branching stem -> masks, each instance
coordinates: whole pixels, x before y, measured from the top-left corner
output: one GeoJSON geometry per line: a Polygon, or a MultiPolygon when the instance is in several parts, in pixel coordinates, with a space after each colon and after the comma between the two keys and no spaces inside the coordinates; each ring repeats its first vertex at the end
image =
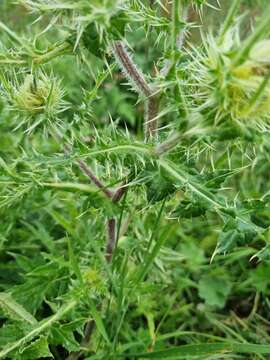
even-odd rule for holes
{"type": "Polygon", "coordinates": [[[102,190],[105,195],[110,199],[114,198],[113,197],[113,192],[107,188],[106,187],[96,176],[93,172],[90,167],[87,166],[85,162],[79,159],[78,158],[77,162],[80,168],[83,172],[84,174],[88,176],[91,181],[101,190],[102,190]]]}
{"type": "Polygon", "coordinates": [[[8,56],[10,55],[5,56],[1,53],[0,62],[0,67],[9,65],[14,66],[28,66],[32,63],[34,66],[38,66],[46,63],[49,62],[55,58],[66,54],[72,54],[72,47],[68,42],[64,42],[60,44],[55,46],[55,47],[48,51],[40,54],[33,53],[29,54],[29,58],[22,57],[17,55],[15,56],[8,56]]]}

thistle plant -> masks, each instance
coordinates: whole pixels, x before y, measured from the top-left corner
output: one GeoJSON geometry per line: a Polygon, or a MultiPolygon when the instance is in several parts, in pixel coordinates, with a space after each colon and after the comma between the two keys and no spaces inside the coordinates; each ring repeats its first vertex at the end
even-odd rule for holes
{"type": "Polygon", "coordinates": [[[44,358],[65,359],[179,359],[237,358],[266,359],[269,353],[268,315],[270,196],[269,190],[270,56],[269,6],[265,8],[265,2],[185,0],[162,1],[134,0],[104,0],[100,1],[72,0],[19,0],[14,4],[2,3],[0,9],[5,11],[0,23],[1,140],[0,151],[0,254],[1,258],[0,273],[0,358],[27,360],[44,358]]]}

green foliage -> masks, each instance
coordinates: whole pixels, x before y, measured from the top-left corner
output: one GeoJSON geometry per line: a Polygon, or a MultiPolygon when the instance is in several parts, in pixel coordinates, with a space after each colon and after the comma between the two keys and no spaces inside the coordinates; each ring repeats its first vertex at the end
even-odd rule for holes
{"type": "Polygon", "coordinates": [[[198,285],[199,287],[199,295],[208,305],[223,308],[225,304],[231,289],[231,285],[230,280],[223,276],[218,276],[214,275],[207,275],[201,278],[198,285]]]}
{"type": "Polygon", "coordinates": [[[0,359],[28,360],[46,358],[74,360],[81,359],[135,359],[140,358],[167,359],[267,359],[269,352],[269,319],[270,201],[270,142],[269,138],[270,108],[269,7],[267,1],[141,0],[19,0],[0,2],[0,331],[0,359]]]}

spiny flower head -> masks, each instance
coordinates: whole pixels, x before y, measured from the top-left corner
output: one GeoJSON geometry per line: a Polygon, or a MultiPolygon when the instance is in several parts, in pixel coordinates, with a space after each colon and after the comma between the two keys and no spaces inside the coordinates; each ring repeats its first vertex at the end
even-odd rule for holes
{"type": "Polygon", "coordinates": [[[97,269],[93,268],[87,268],[83,274],[83,279],[88,287],[91,288],[91,291],[97,294],[99,294],[104,293],[106,289],[106,285],[101,273],[97,269]]]}
{"type": "Polygon", "coordinates": [[[16,110],[24,112],[26,115],[31,116],[42,113],[46,113],[47,115],[52,116],[57,114],[63,110],[63,98],[64,92],[61,87],[60,81],[55,78],[51,76],[50,77],[42,73],[36,77],[31,74],[26,75],[23,81],[14,87],[9,88],[13,90],[9,95],[11,106],[16,110]]]}
{"type": "Polygon", "coordinates": [[[200,111],[208,110],[213,116],[216,124],[228,117],[235,121],[240,122],[247,121],[251,124],[261,125],[270,121],[270,85],[268,81],[270,66],[270,40],[261,40],[251,48],[246,59],[239,64],[234,60],[242,45],[239,34],[239,27],[229,29],[222,40],[211,35],[203,39],[203,51],[194,49],[191,53],[192,61],[189,65],[189,72],[192,77],[192,84],[196,90],[194,94],[194,101],[200,111]]]}

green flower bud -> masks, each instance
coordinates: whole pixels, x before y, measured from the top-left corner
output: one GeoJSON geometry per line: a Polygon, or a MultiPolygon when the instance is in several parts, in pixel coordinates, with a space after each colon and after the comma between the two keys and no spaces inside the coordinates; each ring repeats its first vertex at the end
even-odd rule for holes
{"type": "Polygon", "coordinates": [[[34,115],[42,113],[45,113],[49,115],[54,115],[58,113],[62,110],[62,100],[64,93],[60,85],[60,81],[54,78],[49,77],[42,73],[37,78],[30,74],[26,76],[22,84],[17,87],[11,95],[11,102],[14,109],[24,112],[29,115],[34,115]]]}
{"type": "Polygon", "coordinates": [[[241,43],[239,37],[239,31],[234,29],[228,31],[222,43],[218,42],[212,35],[204,40],[204,53],[197,52],[197,55],[192,63],[190,72],[193,77],[193,81],[197,86],[198,92],[204,96],[197,97],[200,101],[195,100],[199,106],[199,110],[212,109],[215,123],[222,122],[225,118],[229,118],[239,123],[246,122],[256,127],[258,126],[264,128],[265,124],[270,122],[270,83],[269,79],[270,51],[270,40],[263,40],[254,45],[250,51],[245,61],[239,65],[235,64],[235,56],[241,47],[241,43]]]}

